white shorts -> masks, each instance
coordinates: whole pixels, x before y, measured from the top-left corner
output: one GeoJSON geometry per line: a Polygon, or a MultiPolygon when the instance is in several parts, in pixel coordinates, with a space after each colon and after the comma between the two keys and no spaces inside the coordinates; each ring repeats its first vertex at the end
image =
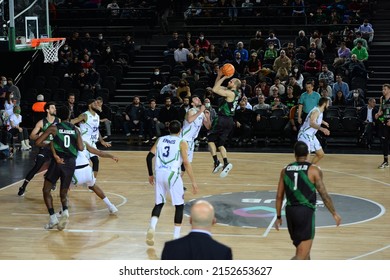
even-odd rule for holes
{"type": "Polygon", "coordinates": [[[315,152],[322,149],[322,147],[316,136],[311,136],[304,133],[300,133],[302,134],[298,134],[298,139],[296,140],[306,143],[309,149],[309,152],[315,152]]]}
{"type": "MultiPolygon", "coordinates": [[[[86,141],[82,140],[85,142],[89,144],[89,146],[93,147],[93,148],[97,149],[96,142],[88,141],[86,141]]],[[[87,150],[86,149],[86,153],[88,156],[90,158],[95,156],[98,157],[98,156],[92,153],[87,150]]]]}
{"type": "Polygon", "coordinates": [[[155,203],[157,204],[166,203],[166,197],[169,191],[172,201],[172,205],[180,205],[184,204],[184,194],[183,183],[182,178],[180,172],[175,172],[162,171],[156,172],[155,181],[155,203]]]}
{"type": "Polygon", "coordinates": [[[72,178],[72,180],[71,184],[74,185],[89,187],[90,187],[94,186],[96,182],[96,177],[95,179],[94,174],[91,166],[89,165],[85,167],[80,169],[76,169],[72,178]]]}

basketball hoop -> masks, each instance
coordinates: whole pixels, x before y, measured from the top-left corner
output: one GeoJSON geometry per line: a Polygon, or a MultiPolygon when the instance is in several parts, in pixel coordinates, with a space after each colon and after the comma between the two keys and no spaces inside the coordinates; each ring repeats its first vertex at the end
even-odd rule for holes
{"type": "Polygon", "coordinates": [[[49,43],[47,44],[42,44],[42,49],[44,56],[44,63],[50,63],[57,62],[58,60],[58,52],[61,46],[65,43],[66,39],[67,38],[41,38],[39,39],[32,39],[31,41],[31,45],[33,48],[37,48],[41,43],[49,43]]]}

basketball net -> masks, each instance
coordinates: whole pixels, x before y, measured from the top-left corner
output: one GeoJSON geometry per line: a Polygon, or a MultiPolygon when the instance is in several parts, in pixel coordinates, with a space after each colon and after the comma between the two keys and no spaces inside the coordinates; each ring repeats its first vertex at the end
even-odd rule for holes
{"type": "Polygon", "coordinates": [[[32,45],[35,47],[39,46],[42,43],[48,43],[46,44],[42,44],[42,49],[44,56],[44,63],[49,63],[58,62],[58,54],[59,50],[66,40],[65,38],[48,38],[46,39],[34,39],[36,40],[32,45]]]}

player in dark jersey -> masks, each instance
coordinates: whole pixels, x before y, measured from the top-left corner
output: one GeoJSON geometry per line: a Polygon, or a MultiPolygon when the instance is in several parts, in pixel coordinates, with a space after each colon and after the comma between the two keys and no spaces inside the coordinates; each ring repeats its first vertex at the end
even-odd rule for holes
{"type": "Polygon", "coordinates": [[[233,167],[232,164],[228,162],[226,149],[224,145],[230,134],[234,126],[233,118],[240,94],[238,90],[241,86],[241,81],[236,78],[230,80],[227,87],[223,87],[222,83],[232,76],[223,76],[221,68],[219,71],[212,91],[223,97],[219,105],[217,115],[214,119],[208,137],[208,145],[214,161],[214,166],[213,173],[217,173],[222,169],[220,176],[225,178],[233,167]],[[217,153],[217,147],[223,159],[223,164],[218,160],[217,153]]]}
{"type": "Polygon", "coordinates": [[[278,231],[282,223],[282,210],[284,195],[286,195],[286,205],[285,210],[289,234],[296,248],[295,256],[291,259],[307,260],[310,259],[310,252],[315,233],[315,220],[316,196],[316,190],[319,193],[325,205],[332,215],[338,227],[341,222],[341,218],[336,211],[331,198],[328,193],[322,180],[323,176],[321,169],[317,166],[308,162],[308,156],[309,152],[308,147],[303,141],[297,141],[294,147],[296,161],[288,165],[281,171],[276,198],[276,215],[275,227],[278,231]]]}
{"type": "MultiPolygon", "coordinates": [[[[56,115],[56,104],[53,102],[47,102],[44,107],[44,109],[46,112],[46,117],[36,123],[36,124],[30,135],[30,139],[34,141],[49,127],[54,124],[54,125],[60,122],[60,119],[56,115]]],[[[19,189],[18,194],[20,196],[24,196],[26,189],[28,184],[39,170],[41,169],[45,162],[49,161],[53,157],[49,147],[41,147],[35,159],[35,164],[29,172],[28,172],[22,185],[19,189]]],[[[47,140],[48,142],[52,140],[51,134],[47,140]]]]}
{"type": "Polygon", "coordinates": [[[380,107],[378,112],[375,116],[376,119],[380,119],[381,123],[382,137],[382,144],[384,160],[383,162],[378,168],[382,169],[384,168],[388,168],[389,166],[388,158],[390,141],[390,84],[384,84],[382,87],[382,91],[383,95],[380,99],[380,107]]]}
{"type": "Polygon", "coordinates": [[[47,229],[51,229],[57,226],[58,230],[63,230],[67,223],[69,217],[68,206],[68,192],[72,177],[75,171],[77,154],[79,150],[82,151],[84,147],[80,134],[77,128],[68,121],[70,110],[64,106],[58,109],[58,116],[67,121],[65,121],[49,127],[36,141],[36,146],[47,145],[44,142],[51,133],[53,136],[53,140],[51,143],[51,148],[55,150],[56,154],[63,159],[63,164],[60,164],[53,160],[51,163],[45,176],[45,180],[43,188],[43,195],[50,217],[49,223],[44,227],[47,229]],[[60,190],[60,196],[62,207],[62,214],[59,221],[54,211],[51,189],[52,185],[56,183],[59,178],[61,179],[60,190]]]}

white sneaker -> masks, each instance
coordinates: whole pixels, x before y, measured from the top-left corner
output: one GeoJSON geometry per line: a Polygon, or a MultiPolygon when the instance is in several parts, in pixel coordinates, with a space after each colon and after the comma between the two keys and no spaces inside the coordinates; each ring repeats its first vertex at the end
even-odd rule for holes
{"type": "Polygon", "coordinates": [[[213,172],[211,172],[215,174],[222,170],[223,166],[223,164],[219,162],[218,163],[218,164],[214,166],[213,172]]]}
{"type": "Polygon", "coordinates": [[[69,213],[68,210],[64,210],[62,214],[57,227],[58,229],[58,230],[62,231],[66,226],[68,222],[69,217],[69,213]]]}
{"type": "Polygon", "coordinates": [[[58,227],[59,222],[56,216],[53,219],[50,215],[50,218],[49,223],[44,226],[45,229],[52,229],[56,227],[57,225],[58,227]]]}
{"type": "Polygon", "coordinates": [[[109,212],[110,214],[114,214],[114,213],[118,212],[118,210],[115,205],[111,204],[109,207],[109,212]]]}
{"type": "Polygon", "coordinates": [[[226,177],[233,167],[233,166],[230,162],[229,164],[225,166],[220,174],[221,179],[222,178],[226,177]]]}
{"type": "Polygon", "coordinates": [[[155,230],[151,228],[149,228],[147,232],[146,239],[146,244],[150,246],[153,246],[154,244],[154,238],[155,230]]]}

